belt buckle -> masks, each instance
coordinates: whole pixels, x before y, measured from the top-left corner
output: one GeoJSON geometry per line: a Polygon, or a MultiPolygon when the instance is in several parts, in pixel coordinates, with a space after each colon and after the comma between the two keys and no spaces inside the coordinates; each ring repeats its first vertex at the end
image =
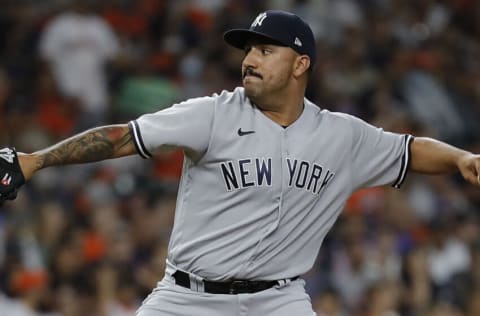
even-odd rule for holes
{"type": "Polygon", "coordinates": [[[244,290],[242,293],[244,293],[248,292],[249,286],[249,281],[245,280],[235,280],[231,282],[229,289],[229,293],[232,294],[237,294],[241,293],[240,291],[244,290]]]}

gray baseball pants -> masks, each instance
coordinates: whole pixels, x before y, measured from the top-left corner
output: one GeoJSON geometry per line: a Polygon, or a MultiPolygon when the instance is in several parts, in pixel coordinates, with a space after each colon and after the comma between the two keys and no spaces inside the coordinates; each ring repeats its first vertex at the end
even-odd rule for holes
{"type": "Polygon", "coordinates": [[[138,310],[135,316],[293,316],[316,316],[312,309],[311,301],[304,288],[305,282],[301,278],[282,286],[278,285],[266,290],[251,294],[213,294],[195,291],[175,284],[171,269],[167,270],[164,278],[146,299],[138,310]]]}

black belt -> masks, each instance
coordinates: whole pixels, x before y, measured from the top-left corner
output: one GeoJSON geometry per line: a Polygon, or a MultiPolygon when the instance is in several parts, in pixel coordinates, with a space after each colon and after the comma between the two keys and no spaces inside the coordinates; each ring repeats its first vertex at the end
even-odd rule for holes
{"type": "MultiPolygon", "coordinates": [[[[204,292],[214,294],[231,294],[254,293],[259,292],[280,284],[279,281],[259,281],[237,280],[222,282],[217,282],[213,281],[203,280],[204,292]]],[[[190,282],[190,278],[188,273],[178,270],[172,275],[175,280],[175,283],[183,287],[191,289],[190,282]]],[[[299,278],[298,276],[287,280],[293,281],[299,278]]]]}

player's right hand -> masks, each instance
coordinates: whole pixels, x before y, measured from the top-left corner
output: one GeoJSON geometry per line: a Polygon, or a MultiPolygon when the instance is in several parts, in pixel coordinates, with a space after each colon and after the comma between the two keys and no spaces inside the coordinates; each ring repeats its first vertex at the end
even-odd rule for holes
{"type": "Polygon", "coordinates": [[[5,147],[0,149],[0,204],[6,200],[12,200],[16,198],[18,190],[25,182],[25,178],[22,171],[19,163],[17,151],[12,147],[5,147]]]}

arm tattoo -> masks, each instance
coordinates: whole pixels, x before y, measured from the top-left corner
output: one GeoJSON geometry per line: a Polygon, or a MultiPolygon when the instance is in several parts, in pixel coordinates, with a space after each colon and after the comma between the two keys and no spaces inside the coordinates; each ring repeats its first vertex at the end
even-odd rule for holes
{"type": "Polygon", "coordinates": [[[38,166],[39,169],[51,166],[58,165],[93,162],[121,156],[121,150],[133,142],[129,128],[117,125],[112,125],[92,129],[76,135],[37,153],[39,155],[38,166]]]}

